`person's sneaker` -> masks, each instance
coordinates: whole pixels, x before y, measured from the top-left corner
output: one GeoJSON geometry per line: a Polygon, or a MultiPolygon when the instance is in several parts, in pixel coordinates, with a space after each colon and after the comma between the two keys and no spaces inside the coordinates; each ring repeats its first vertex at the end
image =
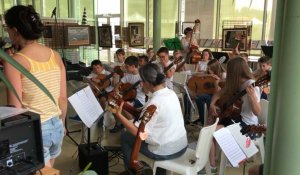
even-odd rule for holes
{"type": "MultiPolygon", "coordinates": [[[[205,175],[206,173],[205,168],[202,169],[202,170],[197,173],[197,175],[205,175]]],[[[211,167],[211,174],[216,174],[217,172],[217,168],[215,167],[211,167]]]]}

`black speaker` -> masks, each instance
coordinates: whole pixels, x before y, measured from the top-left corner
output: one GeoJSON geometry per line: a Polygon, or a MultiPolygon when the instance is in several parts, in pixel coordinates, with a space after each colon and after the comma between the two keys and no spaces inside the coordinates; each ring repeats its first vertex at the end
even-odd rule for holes
{"type": "Polygon", "coordinates": [[[91,143],[90,146],[87,144],[80,144],[78,148],[79,156],[79,166],[82,171],[90,161],[92,164],[90,168],[90,170],[92,170],[96,171],[98,175],[108,175],[108,152],[97,143],[91,143]]]}
{"type": "Polygon", "coordinates": [[[31,112],[26,112],[21,114],[10,117],[3,119],[0,118],[0,174],[5,175],[16,174],[25,175],[36,172],[38,170],[44,167],[44,163],[43,148],[41,126],[40,119],[39,115],[31,112]]]}

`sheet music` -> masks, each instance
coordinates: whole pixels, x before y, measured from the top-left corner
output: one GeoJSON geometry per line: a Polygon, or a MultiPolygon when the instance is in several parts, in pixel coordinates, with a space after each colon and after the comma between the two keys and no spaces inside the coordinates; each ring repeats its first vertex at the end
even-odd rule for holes
{"type": "Polygon", "coordinates": [[[21,108],[19,108],[9,107],[4,106],[0,107],[0,120],[1,120],[17,115],[25,112],[29,110],[21,108]]]}
{"type": "Polygon", "coordinates": [[[103,110],[99,103],[98,102],[91,89],[90,86],[88,86],[83,89],[75,93],[71,96],[68,99],[72,105],[79,116],[86,126],[90,128],[92,125],[99,117],[103,112],[103,110]]]}
{"type": "Polygon", "coordinates": [[[230,132],[227,128],[223,128],[217,131],[213,134],[216,140],[220,146],[222,150],[230,162],[233,167],[238,167],[239,163],[246,159],[246,155],[244,154],[242,150],[239,146],[230,132]]]}
{"type": "Polygon", "coordinates": [[[242,150],[247,157],[248,158],[252,157],[252,156],[258,152],[258,150],[253,141],[248,137],[247,137],[240,132],[241,128],[239,124],[240,123],[236,123],[232,125],[230,125],[226,128],[229,129],[230,132],[242,150]]]}

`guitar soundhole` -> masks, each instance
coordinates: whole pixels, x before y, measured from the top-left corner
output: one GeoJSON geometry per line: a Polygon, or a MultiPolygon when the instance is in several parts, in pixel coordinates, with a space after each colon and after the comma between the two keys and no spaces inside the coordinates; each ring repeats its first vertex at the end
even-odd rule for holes
{"type": "Polygon", "coordinates": [[[206,82],[204,85],[205,90],[206,89],[210,89],[214,88],[214,83],[206,82]]]}

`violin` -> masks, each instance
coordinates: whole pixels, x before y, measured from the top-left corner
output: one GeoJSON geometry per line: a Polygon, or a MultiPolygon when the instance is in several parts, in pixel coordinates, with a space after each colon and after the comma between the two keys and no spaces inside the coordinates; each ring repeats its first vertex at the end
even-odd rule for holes
{"type": "Polygon", "coordinates": [[[177,57],[179,58],[175,58],[173,62],[166,67],[165,67],[163,71],[165,74],[175,65],[179,64],[181,61],[182,63],[183,57],[177,57]]]}
{"type": "Polygon", "coordinates": [[[240,131],[242,134],[243,135],[249,136],[251,138],[255,138],[259,137],[263,134],[265,134],[267,130],[266,126],[262,125],[245,125],[244,127],[243,125],[240,131]]]}

